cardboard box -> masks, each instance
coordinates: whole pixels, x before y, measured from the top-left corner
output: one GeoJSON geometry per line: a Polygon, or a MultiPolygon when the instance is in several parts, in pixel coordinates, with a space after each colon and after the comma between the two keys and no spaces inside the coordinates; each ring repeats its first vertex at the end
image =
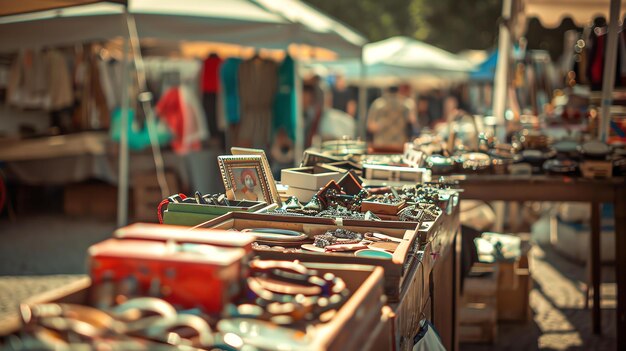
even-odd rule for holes
{"type": "MultiPolygon", "coordinates": [[[[152,173],[147,173],[137,174],[132,177],[133,197],[134,206],[133,217],[137,220],[143,221],[158,222],[157,209],[159,204],[163,199],[156,174],[151,172],[152,173]]],[[[169,189],[179,189],[176,175],[171,172],[166,172],[165,176],[169,189]]]]}
{"type": "Polygon", "coordinates": [[[295,196],[302,204],[306,204],[319,190],[319,189],[315,190],[305,189],[289,186],[287,189],[286,193],[288,197],[295,196]]]}
{"type": "Polygon", "coordinates": [[[64,186],[64,213],[73,216],[94,216],[105,219],[114,219],[117,213],[117,188],[109,184],[98,182],[88,182],[64,186]]]}
{"type": "Polygon", "coordinates": [[[316,191],[323,187],[332,180],[338,182],[343,175],[342,173],[325,169],[317,166],[310,167],[305,167],[285,169],[281,170],[281,183],[287,186],[301,189],[314,190],[316,191]]]}

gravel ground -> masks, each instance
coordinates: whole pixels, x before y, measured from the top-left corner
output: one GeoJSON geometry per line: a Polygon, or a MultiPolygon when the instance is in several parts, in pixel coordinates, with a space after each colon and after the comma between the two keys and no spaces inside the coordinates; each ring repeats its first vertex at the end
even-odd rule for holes
{"type": "MultiPolygon", "coordinates": [[[[548,248],[535,247],[531,252],[532,260],[531,265],[534,287],[529,298],[533,315],[532,321],[525,324],[500,324],[498,338],[493,345],[462,345],[461,349],[470,351],[495,350],[533,350],[537,349],[558,350],[611,350],[615,348],[615,304],[616,290],[614,282],[614,270],[609,267],[603,268],[602,305],[603,336],[592,336],[590,311],[584,309],[584,293],[585,271],[584,267],[566,260],[548,248]]],[[[62,216],[23,216],[15,222],[0,219],[0,323],[9,313],[15,313],[17,304],[25,298],[64,284],[80,277],[85,273],[86,250],[89,246],[110,236],[115,227],[113,222],[86,218],[79,219],[62,216]]]]}

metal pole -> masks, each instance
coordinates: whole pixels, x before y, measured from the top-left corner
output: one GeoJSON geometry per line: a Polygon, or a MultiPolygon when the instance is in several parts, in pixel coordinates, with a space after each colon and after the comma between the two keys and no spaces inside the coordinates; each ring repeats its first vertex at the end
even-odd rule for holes
{"type": "Polygon", "coordinates": [[[496,69],[494,85],[493,102],[493,114],[497,120],[496,133],[497,137],[502,141],[506,141],[506,124],[505,115],[508,86],[509,65],[511,48],[512,47],[511,38],[511,34],[509,30],[508,23],[511,17],[512,0],[503,0],[502,15],[499,27],[498,59],[496,69]]]}
{"type": "Polygon", "coordinates": [[[305,145],[304,120],[302,105],[303,82],[300,73],[302,50],[300,45],[297,45],[297,57],[294,58],[294,72],[295,104],[294,108],[296,109],[295,114],[296,117],[295,124],[296,129],[294,151],[294,166],[298,166],[302,159],[305,145]]]}
{"type": "Polygon", "coordinates": [[[147,84],[145,71],[145,67],[141,51],[137,28],[133,14],[126,14],[127,26],[130,41],[130,45],[133,55],[133,63],[135,70],[140,94],[139,97],[146,119],[146,123],[154,161],[157,179],[163,199],[171,194],[166,178],[164,162],[158,141],[157,131],[154,129],[157,123],[152,103],[153,98],[151,93],[147,91],[147,84]]]}
{"type": "Polygon", "coordinates": [[[599,139],[606,142],[609,134],[610,118],[610,109],[613,100],[612,96],[615,82],[615,77],[618,43],[619,17],[621,0],[611,0],[610,7],[610,18],[607,45],[607,49],[604,63],[601,111],[599,125],[599,139]]]}
{"type": "MultiPolygon", "coordinates": [[[[123,70],[121,96],[121,115],[120,122],[121,124],[120,133],[118,177],[117,222],[117,227],[125,226],[128,222],[128,205],[129,183],[129,160],[128,137],[129,128],[128,127],[128,116],[130,108],[129,88],[130,78],[129,38],[125,37],[123,47],[123,70]]],[[[125,26],[128,14],[126,9],[123,20],[125,26]]]]}
{"type": "Polygon", "coordinates": [[[367,75],[366,66],[364,62],[363,53],[363,49],[360,60],[360,81],[358,95],[358,109],[357,134],[362,140],[366,140],[366,134],[367,112],[367,83],[366,85],[367,75]]]}

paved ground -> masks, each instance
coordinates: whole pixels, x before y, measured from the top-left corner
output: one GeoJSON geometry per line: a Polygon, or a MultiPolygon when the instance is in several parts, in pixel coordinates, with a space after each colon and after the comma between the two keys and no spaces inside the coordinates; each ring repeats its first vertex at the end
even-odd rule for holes
{"type": "Polygon", "coordinates": [[[16,313],[17,304],[26,298],[45,291],[65,284],[82,276],[85,272],[86,249],[92,244],[102,240],[110,236],[115,227],[114,223],[97,219],[75,218],[60,216],[30,216],[19,216],[15,222],[11,222],[5,219],[0,220],[0,323],[11,313],[16,313]]]}
{"type": "Polygon", "coordinates": [[[462,344],[462,351],[511,350],[614,350],[616,343],[615,319],[616,293],[615,281],[614,270],[610,267],[603,267],[602,302],[602,320],[603,334],[595,337],[591,331],[591,311],[584,309],[584,298],[585,270],[583,266],[568,261],[551,249],[535,246],[531,252],[531,267],[534,286],[530,295],[530,303],[533,316],[531,321],[525,324],[499,324],[498,338],[493,345],[474,345],[462,344]]]}
{"type": "MultiPolygon", "coordinates": [[[[601,337],[591,335],[590,312],[584,309],[584,293],[585,271],[583,267],[566,260],[548,248],[535,247],[532,251],[532,269],[534,285],[530,298],[533,320],[526,324],[500,325],[498,339],[494,345],[463,345],[462,350],[474,351],[491,350],[531,350],[536,349],[559,350],[611,350],[615,348],[615,295],[614,274],[611,268],[603,268],[603,276],[606,283],[602,285],[603,311],[602,317],[604,333],[601,337]]],[[[66,283],[85,274],[85,254],[87,247],[110,236],[114,228],[114,223],[95,219],[79,219],[60,216],[27,216],[13,223],[0,219],[0,320],[9,313],[14,313],[18,302],[29,296],[66,283]]]]}

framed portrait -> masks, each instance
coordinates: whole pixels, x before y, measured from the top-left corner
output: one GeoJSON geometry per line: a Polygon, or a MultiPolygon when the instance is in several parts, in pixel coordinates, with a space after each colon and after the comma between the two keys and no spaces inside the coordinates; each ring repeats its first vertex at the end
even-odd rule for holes
{"type": "MultiPolygon", "coordinates": [[[[251,148],[235,147],[231,147],[231,151],[232,155],[252,155],[261,156],[262,160],[262,165],[265,171],[268,181],[270,193],[274,203],[278,204],[280,206],[282,202],[276,186],[276,183],[267,158],[264,150],[251,148]]],[[[273,202],[268,202],[269,205],[273,202]]]]}
{"type": "Polygon", "coordinates": [[[218,156],[218,162],[226,192],[227,199],[233,200],[264,201],[269,204],[274,203],[270,190],[268,178],[262,163],[262,157],[257,155],[235,155],[231,156],[218,156]]]}

